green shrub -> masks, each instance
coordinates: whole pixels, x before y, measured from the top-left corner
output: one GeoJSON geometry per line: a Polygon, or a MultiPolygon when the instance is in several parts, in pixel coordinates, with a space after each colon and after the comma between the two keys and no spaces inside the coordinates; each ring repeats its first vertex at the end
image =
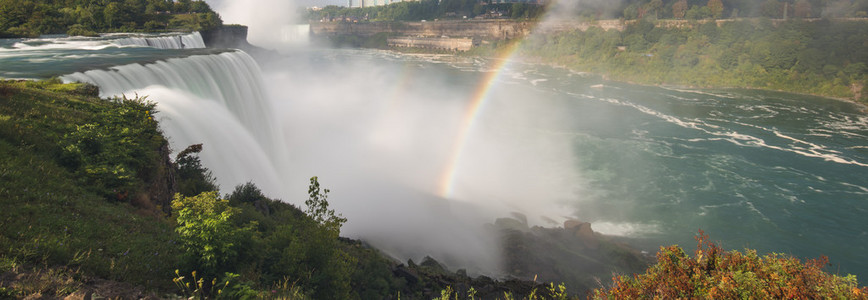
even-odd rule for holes
{"type": "Polygon", "coordinates": [[[78,174],[83,182],[109,199],[127,201],[144,187],[143,179],[157,167],[158,154],[150,150],[159,148],[164,142],[152,116],[155,111],[155,104],[147,101],[145,97],[129,99],[125,97],[114,99],[118,105],[114,105],[108,110],[103,110],[95,113],[93,118],[82,124],[76,124],[60,141],[62,152],[60,156],[60,163],[78,174]]]}
{"type": "Polygon", "coordinates": [[[593,299],[640,299],[652,298],[673,299],[677,298],[730,299],[816,299],[822,298],[847,299],[866,299],[868,295],[868,287],[858,287],[856,277],[852,275],[842,277],[824,272],[822,268],[827,264],[827,258],[823,257],[802,263],[799,259],[780,254],[771,254],[761,257],[752,250],[747,250],[743,253],[736,251],[728,252],[708,241],[708,236],[701,231],[697,237],[697,248],[693,257],[688,256],[679,246],[662,247],[657,256],[658,263],[651,267],[643,274],[630,278],[626,276],[614,276],[612,286],[608,289],[599,289],[594,291],[593,299]]]}
{"type": "Polygon", "coordinates": [[[67,35],[72,36],[81,36],[96,37],[100,35],[96,32],[80,24],[75,24],[70,26],[67,32],[67,35]]]}
{"type": "Polygon", "coordinates": [[[235,227],[232,222],[232,217],[239,212],[238,208],[229,206],[229,201],[218,198],[217,192],[206,192],[193,197],[185,197],[177,194],[172,202],[172,208],[177,214],[178,227],[176,229],[181,241],[189,256],[193,257],[204,272],[203,276],[208,275],[213,275],[219,266],[225,266],[237,256],[239,244],[244,242],[243,238],[245,234],[252,231],[252,227],[235,227]]]}
{"type": "Polygon", "coordinates": [[[147,21],[144,25],[144,29],[149,32],[153,32],[161,29],[165,29],[165,24],[159,22],[155,20],[150,20],[152,21],[147,21]]]}
{"type": "Polygon", "coordinates": [[[188,197],[198,195],[205,192],[216,191],[219,189],[215,179],[210,170],[203,166],[197,154],[203,150],[202,144],[194,144],[179,153],[176,157],[175,162],[177,170],[177,178],[178,190],[181,195],[188,197]]]}

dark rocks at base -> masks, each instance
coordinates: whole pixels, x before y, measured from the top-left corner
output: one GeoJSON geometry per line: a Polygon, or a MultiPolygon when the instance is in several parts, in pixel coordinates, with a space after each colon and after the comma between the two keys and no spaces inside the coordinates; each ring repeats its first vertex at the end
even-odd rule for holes
{"type": "Polygon", "coordinates": [[[550,283],[558,285],[562,282],[572,296],[583,297],[610,281],[613,274],[628,274],[641,273],[653,262],[653,258],[613,238],[594,232],[590,223],[573,220],[567,220],[561,228],[529,227],[521,217],[515,219],[501,218],[489,226],[492,234],[500,235],[502,242],[502,279],[494,279],[486,276],[470,277],[465,270],[450,271],[432,257],[426,257],[417,265],[412,259],[405,264],[394,263],[390,268],[393,276],[407,282],[401,293],[403,299],[429,299],[441,297],[440,292],[450,288],[461,299],[468,299],[471,288],[475,292],[474,299],[502,299],[505,293],[509,293],[517,299],[521,299],[534,292],[537,296],[548,297],[550,283]]]}
{"type": "Polygon", "coordinates": [[[574,236],[584,243],[587,248],[595,250],[599,247],[599,241],[597,237],[591,227],[591,223],[578,221],[579,220],[568,220],[564,222],[564,228],[567,232],[571,232],[574,236]]]}
{"type": "Polygon", "coordinates": [[[546,295],[547,290],[545,285],[528,280],[516,279],[496,280],[486,276],[468,277],[465,270],[459,270],[453,273],[443,268],[441,264],[431,257],[426,257],[421,264],[417,265],[411,260],[406,265],[400,264],[392,266],[391,270],[393,275],[404,280],[407,284],[400,299],[429,299],[441,297],[441,292],[450,287],[458,299],[470,299],[471,288],[475,292],[474,299],[502,299],[505,293],[509,293],[520,299],[536,290],[536,295],[546,295]]]}
{"type": "Polygon", "coordinates": [[[613,274],[626,274],[641,273],[654,261],[636,249],[593,231],[590,223],[573,220],[566,221],[563,228],[545,228],[536,226],[525,230],[517,230],[514,226],[522,221],[509,222],[498,220],[492,227],[498,231],[502,239],[504,272],[517,278],[535,279],[540,282],[564,283],[570,294],[583,296],[600,287],[600,283],[610,281],[613,274]]]}
{"type": "Polygon", "coordinates": [[[417,284],[421,280],[419,276],[416,272],[405,266],[402,264],[396,266],[392,268],[392,272],[396,277],[404,279],[408,284],[413,285],[417,284]]]}
{"type": "Polygon", "coordinates": [[[248,27],[243,25],[226,25],[210,30],[199,32],[202,36],[203,41],[208,48],[236,48],[244,50],[243,48],[252,47],[252,45],[247,42],[248,27]]]}

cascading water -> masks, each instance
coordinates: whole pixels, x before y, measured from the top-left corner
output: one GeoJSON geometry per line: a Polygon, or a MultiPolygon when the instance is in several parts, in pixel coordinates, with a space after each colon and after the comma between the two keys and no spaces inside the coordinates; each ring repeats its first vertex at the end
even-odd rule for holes
{"type": "MultiPolygon", "coordinates": [[[[285,89],[272,93],[277,99],[293,101],[270,102],[263,91],[262,74],[255,61],[244,52],[234,51],[217,54],[165,59],[148,64],[131,64],[70,74],[60,77],[66,82],[81,81],[99,85],[103,97],[119,95],[147,95],[149,99],[157,101],[158,119],[174,150],[179,151],[192,144],[204,143],[205,147],[200,157],[204,165],[213,171],[223,192],[231,191],[238,184],[253,182],[267,195],[297,204],[304,196],[305,178],[314,175],[322,176],[329,186],[341,187],[334,195],[338,200],[331,203],[335,209],[346,214],[351,221],[341,230],[348,236],[363,239],[401,260],[418,259],[430,254],[450,266],[464,268],[473,274],[497,274],[499,257],[495,254],[496,238],[485,234],[478,207],[471,204],[455,204],[411,186],[402,185],[385,176],[383,168],[391,168],[400,160],[393,155],[391,159],[376,158],[373,152],[359,158],[360,153],[369,150],[367,139],[351,134],[340,139],[349,144],[332,144],[329,139],[332,135],[319,131],[341,132],[343,127],[367,127],[351,118],[336,122],[332,116],[318,114],[296,117],[289,113],[286,104],[300,102],[333,103],[320,96],[293,94],[292,99],[283,99],[285,89]],[[292,146],[294,158],[287,153],[283,134],[295,141],[292,146]],[[322,122],[296,123],[311,117],[315,117],[332,124],[323,126],[322,122]],[[315,147],[317,155],[309,156],[299,153],[315,147]],[[300,137],[301,130],[323,136],[300,137]],[[280,112],[282,117],[278,125],[271,116],[280,112]],[[373,169],[360,168],[359,164],[369,164],[373,169]],[[399,243],[421,236],[426,239],[399,243]],[[332,157],[325,153],[336,154],[344,159],[332,157]]],[[[271,83],[270,87],[289,87],[296,83],[271,83]]],[[[365,115],[367,111],[357,110],[353,115],[365,115]]],[[[340,103],[340,107],[353,107],[348,103],[340,103]]],[[[418,159],[423,156],[408,153],[418,159]]]]}
{"type": "Polygon", "coordinates": [[[144,95],[159,102],[157,108],[163,116],[163,123],[174,149],[178,151],[191,144],[203,143],[207,146],[201,157],[206,166],[214,170],[223,189],[230,189],[236,185],[253,180],[265,190],[277,194],[282,194],[278,181],[278,170],[282,170],[285,145],[281,136],[275,132],[276,125],[271,115],[272,111],[263,91],[261,72],[255,61],[243,51],[233,51],[210,55],[197,55],[184,58],[174,58],[149,64],[131,64],[113,67],[107,70],[93,70],[65,75],[60,78],[65,82],[87,82],[99,86],[102,97],[144,95]]]}
{"type": "Polygon", "coordinates": [[[293,24],[291,25],[284,25],[281,29],[281,38],[283,43],[285,44],[301,46],[307,45],[309,43],[310,35],[310,24],[293,24]]]}
{"type": "Polygon", "coordinates": [[[181,35],[153,36],[132,36],[112,41],[112,43],[121,46],[136,46],[149,47],[161,49],[197,49],[206,47],[200,33],[198,32],[194,32],[189,34],[181,35]]]}

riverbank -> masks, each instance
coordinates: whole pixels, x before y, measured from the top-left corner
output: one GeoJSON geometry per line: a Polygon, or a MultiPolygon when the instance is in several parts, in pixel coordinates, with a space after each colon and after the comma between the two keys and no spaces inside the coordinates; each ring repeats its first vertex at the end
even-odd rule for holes
{"type": "MultiPolygon", "coordinates": [[[[852,98],[836,97],[827,95],[797,92],[779,89],[773,89],[745,86],[706,86],[686,85],[675,83],[655,83],[632,80],[629,78],[614,78],[609,74],[588,72],[578,67],[561,64],[545,61],[538,57],[518,57],[516,58],[526,63],[547,65],[554,68],[558,68],[567,70],[577,73],[586,73],[598,76],[605,80],[610,81],[619,82],[642,86],[650,86],[671,89],[701,89],[740,90],[771,91],[797,95],[818,97],[835,100],[856,105],[861,112],[868,114],[868,100],[857,101],[852,98]]],[[[486,58],[494,58],[491,55],[486,58]]]]}
{"type": "MultiPolygon", "coordinates": [[[[868,103],[868,94],[865,90],[868,77],[868,44],[857,43],[868,38],[868,23],[861,19],[819,20],[791,20],[746,19],[721,22],[680,22],[678,27],[663,21],[652,22],[640,21],[625,23],[620,26],[576,26],[519,35],[515,38],[499,38],[495,35],[469,36],[475,39],[472,48],[462,52],[433,49],[390,47],[386,42],[390,37],[411,36],[421,30],[401,31],[402,26],[390,23],[387,30],[378,32],[376,23],[361,25],[346,25],[349,31],[333,30],[324,35],[312,30],[313,36],[326,38],[336,45],[384,49],[415,53],[453,53],[458,55],[504,57],[503,51],[516,51],[509,57],[520,57],[542,63],[564,66],[570,69],[597,74],[612,80],[649,85],[671,85],[710,88],[736,88],[770,90],[848,100],[862,104],[868,103]]],[[[471,34],[485,31],[466,29],[465,34],[471,34]]],[[[474,22],[465,22],[463,27],[473,27],[474,22]]],[[[489,28],[494,25],[479,22],[482,27],[489,28]]],[[[453,30],[454,25],[438,25],[453,30]]],[[[439,27],[429,26],[427,32],[439,27]]]]}
{"type": "MultiPolygon", "coordinates": [[[[418,262],[398,261],[359,241],[339,237],[340,223],[321,223],[313,212],[265,196],[252,182],[239,186],[221,198],[210,172],[197,158],[204,145],[193,145],[171,159],[168,143],[159,126],[156,105],[141,98],[112,101],[100,100],[98,87],[87,84],[64,84],[57,79],[41,81],[0,81],[0,206],[0,242],[7,247],[0,249],[0,298],[91,296],[117,298],[142,298],[211,297],[219,290],[230,299],[281,295],[296,299],[392,299],[399,295],[406,299],[432,299],[447,290],[488,299],[510,295],[546,295],[546,281],[565,282],[569,292],[583,295],[598,287],[596,278],[607,279],[612,272],[639,273],[652,261],[632,248],[592,231],[589,223],[572,221],[561,228],[531,228],[521,219],[500,219],[490,225],[487,234],[509,242],[490,255],[503,258],[507,270],[493,278],[446,268],[430,256],[418,262]],[[192,276],[213,283],[185,289],[184,284],[197,282],[192,276]],[[214,222],[216,230],[199,230],[199,222],[214,222]],[[573,266],[589,266],[560,269],[559,259],[573,266]],[[529,246],[542,249],[525,253],[529,246]]],[[[312,188],[311,199],[326,197],[312,188]]]]}

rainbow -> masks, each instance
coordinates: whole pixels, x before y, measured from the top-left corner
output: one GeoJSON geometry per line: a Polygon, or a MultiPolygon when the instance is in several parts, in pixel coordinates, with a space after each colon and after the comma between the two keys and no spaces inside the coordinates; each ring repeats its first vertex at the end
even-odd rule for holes
{"type": "MultiPolygon", "coordinates": [[[[471,99],[465,111],[459,131],[450,153],[446,167],[441,175],[438,187],[437,194],[444,198],[451,198],[453,191],[464,148],[469,138],[470,133],[481,111],[488,99],[494,84],[501,75],[505,67],[516,53],[523,41],[524,40],[517,40],[506,47],[494,60],[493,71],[486,73],[480,83],[473,92],[471,99]]],[[[537,22],[528,31],[532,34],[538,26],[548,18],[552,7],[559,0],[553,0],[546,4],[545,11],[537,22]]]]}
{"type": "Polygon", "coordinates": [[[517,40],[507,47],[495,60],[492,71],[486,73],[480,83],[475,89],[462,119],[456,139],[450,152],[449,159],[440,179],[438,190],[438,195],[445,198],[451,198],[464,147],[468,141],[470,133],[488,99],[494,84],[500,76],[521,43],[517,40]]]}

